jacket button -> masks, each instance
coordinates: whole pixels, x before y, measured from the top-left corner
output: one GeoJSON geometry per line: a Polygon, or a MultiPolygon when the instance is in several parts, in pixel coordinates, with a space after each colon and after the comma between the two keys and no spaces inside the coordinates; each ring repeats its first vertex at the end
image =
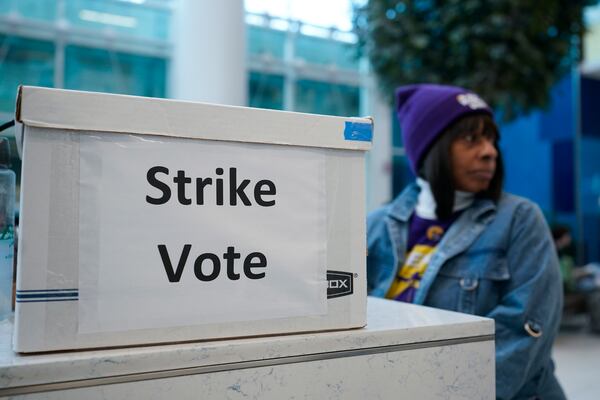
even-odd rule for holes
{"type": "Polygon", "coordinates": [[[535,338],[542,336],[542,330],[539,324],[536,323],[531,321],[527,321],[524,326],[525,331],[531,336],[535,338]]]}
{"type": "Polygon", "coordinates": [[[478,286],[478,279],[476,278],[462,278],[459,283],[462,289],[465,290],[470,291],[475,290],[478,286]]]}

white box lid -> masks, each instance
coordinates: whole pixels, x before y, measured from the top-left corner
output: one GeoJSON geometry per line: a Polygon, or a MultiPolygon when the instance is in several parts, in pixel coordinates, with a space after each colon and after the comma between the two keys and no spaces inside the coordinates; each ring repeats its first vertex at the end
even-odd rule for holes
{"type": "Polygon", "coordinates": [[[21,86],[18,93],[15,119],[27,126],[74,130],[157,135],[199,139],[279,144],[355,150],[369,150],[371,145],[373,122],[370,118],[348,118],[242,107],[143,97],[26,86],[21,86]]]}

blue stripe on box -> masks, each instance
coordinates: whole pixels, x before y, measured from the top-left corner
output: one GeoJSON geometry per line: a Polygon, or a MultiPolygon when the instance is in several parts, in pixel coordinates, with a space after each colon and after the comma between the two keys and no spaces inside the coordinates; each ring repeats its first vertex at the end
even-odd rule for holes
{"type": "Polygon", "coordinates": [[[72,288],[74,289],[50,289],[26,290],[17,290],[17,293],[38,292],[76,292],[79,290],[76,288],[72,288]]]}
{"type": "Polygon", "coordinates": [[[78,298],[58,298],[56,299],[49,299],[29,300],[17,300],[18,303],[24,303],[43,302],[49,302],[68,301],[78,301],[78,298]]]}
{"type": "Polygon", "coordinates": [[[347,121],[345,123],[344,136],[345,140],[364,141],[372,141],[372,124],[368,123],[362,123],[347,121]]]}
{"type": "Polygon", "coordinates": [[[78,300],[78,289],[45,289],[41,290],[17,290],[16,297],[16,301],[20,303],[31,302],[67,301],[74,301],[78,300]]]}
{"type": "Polygon", "coordinates": [[[54,292],[56,293],[34,294],[17,294],[17,299],[25,299],[46,298],[67,297],[75,297],[79,296],[77,292],[71,293],[58,293],[54,292]]]}

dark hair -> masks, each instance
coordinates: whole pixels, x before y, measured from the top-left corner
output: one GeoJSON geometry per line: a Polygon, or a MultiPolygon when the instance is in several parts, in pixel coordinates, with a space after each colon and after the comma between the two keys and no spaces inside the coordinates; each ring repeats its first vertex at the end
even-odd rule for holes
{"type": "Polygon", "coordinates": [[[491,116],[484,114],[471,114],[452,123],[438,138],[429,149],[419,169],[419,176],[423,177],[430,185],[436,204],[436,216],[441,219],[449,218],[453,212],[455,186],[452,171],[450,148],[453,141],[461,134],[466,132],[493,133],[496,139],[494,145],[498,153],[495,173],[487,190],[476,194],[477,197],[490,199],[497,203],[501,195],[504,176],[503,163],[500,150],[498,146],[499,134],[498,129],[491,116]]]}
{"type": "Polygon", "coordinates": [[[555,241],[568,234],[570,234],[570,228],[564,225],[555,225],[557,226],[553,226],[551,230],[553,238],[555,241]]]}

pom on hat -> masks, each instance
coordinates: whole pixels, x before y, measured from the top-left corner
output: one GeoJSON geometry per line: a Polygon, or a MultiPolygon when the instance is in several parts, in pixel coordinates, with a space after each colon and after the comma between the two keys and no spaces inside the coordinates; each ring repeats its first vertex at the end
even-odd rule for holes
{"type": "Polygon", "coordinates": [[[460,87],[430,84],[415,84],[396,88],[397,114],[401,127],[405,150],[410,162],[411,169],[416,173],[419,166],[430,147],[440,134],[460,117],[470,114],[485,113],[493,117],[493,113],[491,109],[478,95],[460,87]]]}

